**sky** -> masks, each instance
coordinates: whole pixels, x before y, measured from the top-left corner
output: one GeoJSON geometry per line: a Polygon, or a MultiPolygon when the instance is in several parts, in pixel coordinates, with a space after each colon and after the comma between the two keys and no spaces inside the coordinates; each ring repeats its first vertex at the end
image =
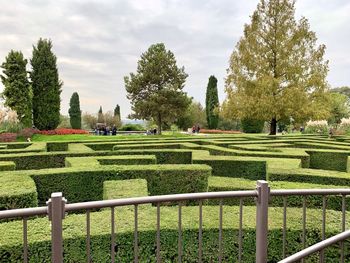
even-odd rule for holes
{"type": "MultiPolygon", "coordinates": [[[[63,82],[61,101],[61,114],[68,115],[69,99],[73,92],[79,92],[82,110],[96,114],[101,104],[104,111],[113,110],[116,104],[120,104],[122,117],[125,118],[131,111],[124,85],[124,76],[136,71],[137,63],[142,53],[146,51],[151,44],[162,42],[174,53],[179,66],[184,66],[189,76],[186,82],[185,91],[196,100],[204,104],[206,86],[210,75],[215,75],[218,80],[219,101],[225,99],[224,84],[229,57],[242,34],[244,25],[250,21],[250,16],[257,6],[258,0],[136,0],[52,0],[22,0],[0,0],[0,64],[4,61],[6,56],[11,49],[22,51],[29,61],[32,53],[32,47],[40,37],[52,39],[53,51],[56,55],[60,78],[63,82]]],[[[326,57],[330,62],[330,70],[328,80],[332,87],[350,85],[350,0],[297,0],[296,5],[296,19],[304,16],[308,19],[312,30],[316,32],[319,44],[327,45],[326,57]]],[[[0,82],[0,91],[4,88],[0,82]]]]}

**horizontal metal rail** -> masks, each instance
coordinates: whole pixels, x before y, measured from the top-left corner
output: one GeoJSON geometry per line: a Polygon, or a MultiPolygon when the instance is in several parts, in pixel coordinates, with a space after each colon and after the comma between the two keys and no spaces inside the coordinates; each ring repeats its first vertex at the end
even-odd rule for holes
{"type": "Polygon", "coordinates": [[[278,262],[281,263],[290,263],[298,261],[305,258],[310,255],[317,252],[321,251],[326,248],[332,245],[343,241],[350,238],[350,230],[343,232],[327,239],[320,242],[298,252],[278,262]]]}
{"type": "Polygon", "coordinates": [[[22,217],[29,217],[43,215],[47,215],[48,213],[48,208],[46,207],[38,207],[34,208],[26,208],[18,209],[6,210],[0,211],[0,219],[8,219],[22,217]]]}
{"type": "Polygon", "coordinates": [[[350,195],[350,189],[344,189],[338,188],[340,189],[297,189],[275,190],[271,190],[270,195],[271,196],[290,196],[297,195],[301,196],[316,195],[350,195]]]}
{"type": "Polygon", "coordinates": [[[137,205],[153,203],[158,203],[177,202],[191,200],[219,199],[231,198],[254,197],[258,196],[256,189],[251,191],[235,191],[213,192],[193,193],[185,194],[163,195],[159,196],[141,197],[121,199],[98,201],[85,202],[69,204],[65,205],[65,211],[67,212],[79,210],[92,209],[98,209],[102,208],[122,206],[133,205],[137,205]]]}

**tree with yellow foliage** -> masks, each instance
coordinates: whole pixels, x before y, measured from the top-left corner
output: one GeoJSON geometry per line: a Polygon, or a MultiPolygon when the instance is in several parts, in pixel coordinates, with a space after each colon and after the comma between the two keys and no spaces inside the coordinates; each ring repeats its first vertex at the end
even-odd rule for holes
{"type": "Polygon", "coordinates": [[[297,22],[295,18],[295,0],[261,0],[251,18],[251,23],[245,25],[243,37],[239,41],[231,56],[226,83],[226,89],[227,97],[222,106],[223,116],[233,118],[265,120],[270,122],[270,135],[276,135],[277,123],[291,118],[298,122],[302,122],[310,119],[327,118],[329,109],[327,92],[329,87],[326,78],[328,71],[328,61],[324,61],[325,45],[316,46],[316,34],[310,30],[308,20],[303,17],[297,22]]]}

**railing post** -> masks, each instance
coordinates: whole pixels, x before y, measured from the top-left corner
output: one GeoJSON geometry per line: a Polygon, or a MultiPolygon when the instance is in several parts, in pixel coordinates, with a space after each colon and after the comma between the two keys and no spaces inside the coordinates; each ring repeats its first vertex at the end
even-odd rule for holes
{"type": "Polygon", "coordinates": [[[65,206],[66,200],[62,197],[62,193],[60,192],[58,193],[52,193],[50,198],[47,203],[48,207],[48,211],[49,219],[51,222],[51,243],[52,241],[51,259],[52,263],[63,263],[63,234],[62,223],[65,213],[65,206]]]}
{"type": "Polygon", "coordinates": [[[267,182],[263,180],[257,180],[257,190],[258,196],[256,202],[256,263],[266,263],[267,261],[268,235],[268,205],[269,201],[270,189],[267,182]]]}

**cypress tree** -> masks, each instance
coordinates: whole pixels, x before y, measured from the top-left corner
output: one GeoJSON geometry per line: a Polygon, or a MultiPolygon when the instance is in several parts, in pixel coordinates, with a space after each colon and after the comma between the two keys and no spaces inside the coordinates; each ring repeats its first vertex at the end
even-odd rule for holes
{"type": "Polygon", "coordinates": [[[115,116],[118,120],[119,122],[121,120],[120,109],[120,108],[119,104],[117,104],[114,110],[114,118],[115,116]]]}
{"type": "Polygon", "coordinates": [[[32,92],[30,83],[28,79],[26,70],[27,60],[23,56],[22,52],[16,51],[11,50],[6,58],[6,60],[1,66],[3,69],[3,75],[1,75],[1,79],[4,86],[4,90],[2,95],[5,100],[4,105],[8,107],[17,112],[18,118],[21,124],[25,127],[32,127],[32,92]]]}
{"type": "Polygon", "coordinates": [[[60,120],[60,98],[62,82],[59,79],[58,71],[56,61],[58,60],[51,50],[52,48],[52,44],[51,40],[42,39],[40,38],[36,46],[33,46],[33,55],[31,61],[32,69],[30,76],[32,81],[33,97],[33,120],[36,127],[41,130],[50,130],[58,127],[60,120]]]}
{"type": "Polygon", "coordinates": [[[70,118],[71,127],[74,129],[81,129],[81,112],[80,105],[79,96],[77,92],[74,92],[71,97],[70,102],[69,114],[70,118]]]}
{"type": "Polygon", "coordinates": [[[206,92],[206,110],[207,122],[209,129],[216,129],[218,125],[219,118],[218,113],[215,112],[215,111],[219,105],[218,95],[217,86],[217,80],[214,76],[210,76],[206,92]]]}
{"type": "Polygon", "coordinates": [[[101,105],[98,112],[98,116],[97,121],[99,123],[104,123],[104,118],[102,108],[102,106],[101,105]]]}

